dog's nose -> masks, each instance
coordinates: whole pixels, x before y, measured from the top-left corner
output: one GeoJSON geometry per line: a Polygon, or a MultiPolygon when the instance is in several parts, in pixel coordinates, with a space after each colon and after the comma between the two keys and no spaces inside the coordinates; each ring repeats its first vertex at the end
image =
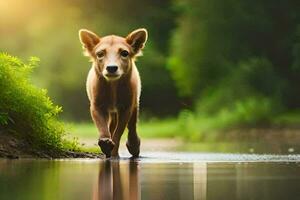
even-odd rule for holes
{"type": "Polygon", "coordinates": [[[119,66],[114,65],[110,65],[106,67],[106,70],[110,73],[115,73],[117,71],[118,67],[119,66]]]}

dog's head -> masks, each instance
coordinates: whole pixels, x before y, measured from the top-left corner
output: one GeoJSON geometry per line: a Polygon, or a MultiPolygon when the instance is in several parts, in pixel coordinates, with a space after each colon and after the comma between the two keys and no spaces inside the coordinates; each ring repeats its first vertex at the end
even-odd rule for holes
{"type": "Polygon", "coordinates": [[[132,66],[135,57],[141,55],[141,51],[144,47],[147,40],[147,30],[142,28],[131,32],[126,38],[113,35],[102,37],[97,36],[96,34],[90,31],[82,28],[79,32],[79,37],[84,49],[85,55],[89,56],[94,63],[96,70],[108,80],[116,80],[129,72],[132,66]]]}

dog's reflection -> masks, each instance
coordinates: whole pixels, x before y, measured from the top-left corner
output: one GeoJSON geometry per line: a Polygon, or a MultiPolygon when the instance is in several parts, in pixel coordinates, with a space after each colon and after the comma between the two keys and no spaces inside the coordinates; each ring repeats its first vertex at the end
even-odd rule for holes
{"type": "Polygon", "coordinates": [[[140,193],[139,176],[138,163],[133,161],[129,161],[125,163],[119,161],[107,160],[100,163],[99,170],[98,181],[94,190],[93,195],[93,199],[102,200],[136,200],[140,199],[140,193]]]}

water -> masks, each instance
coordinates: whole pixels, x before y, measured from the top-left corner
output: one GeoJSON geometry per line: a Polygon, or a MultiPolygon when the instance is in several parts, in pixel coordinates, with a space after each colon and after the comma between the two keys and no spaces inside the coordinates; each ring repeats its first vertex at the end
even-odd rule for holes
{"type": "Polygon", "coordinates": [[[44,160],[0,160],[0,200],[7,200],[22,199],[26,200],[61,199],[79,200],[98,199],[108,200],[113,199],[123,199],[127,200],[144,199],[156,200],[181,199],[187,200],[191,199],[210,200],[230,200],[239,199],[243,200],[262,199],[266,200],[287,199],[300,199],[300,155],[269,155],[235,154],[178,153],[152,152],[145,153],[143,157],[137,160],[131,160],[125,157],[119,160],[90,160],[84,159],[74,160],[58,160],[54,161],[44,160]]]}

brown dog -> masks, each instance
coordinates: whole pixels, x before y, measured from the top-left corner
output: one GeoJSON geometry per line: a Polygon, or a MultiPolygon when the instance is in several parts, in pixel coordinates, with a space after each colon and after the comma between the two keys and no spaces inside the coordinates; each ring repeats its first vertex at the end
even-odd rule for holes
{"type": "Polygon", "coordinates": [[[141,88],[140,77],[135,64],[135,58],[140,55],[147,39],[147,33],[146,29],[138,29],[129,34],[126,38],[112,35],[101,37],[90,31],[83,29],[78,33],[86,55],[90,57],[93,64],[89,72],[87,79],[87,92],[90,103],[90,110],[92,118],[100,133],[100,137],[98,143],[103,153],[108,157],[113,156],[118,158],[118,152],[120,139],[127,125],[128,128],[128,139],[126,145],[130,153],[135,157],[139,156],[140,148],[140,140],[136,131],[136,126],[139,108],[139,100],[141,88]]]}

